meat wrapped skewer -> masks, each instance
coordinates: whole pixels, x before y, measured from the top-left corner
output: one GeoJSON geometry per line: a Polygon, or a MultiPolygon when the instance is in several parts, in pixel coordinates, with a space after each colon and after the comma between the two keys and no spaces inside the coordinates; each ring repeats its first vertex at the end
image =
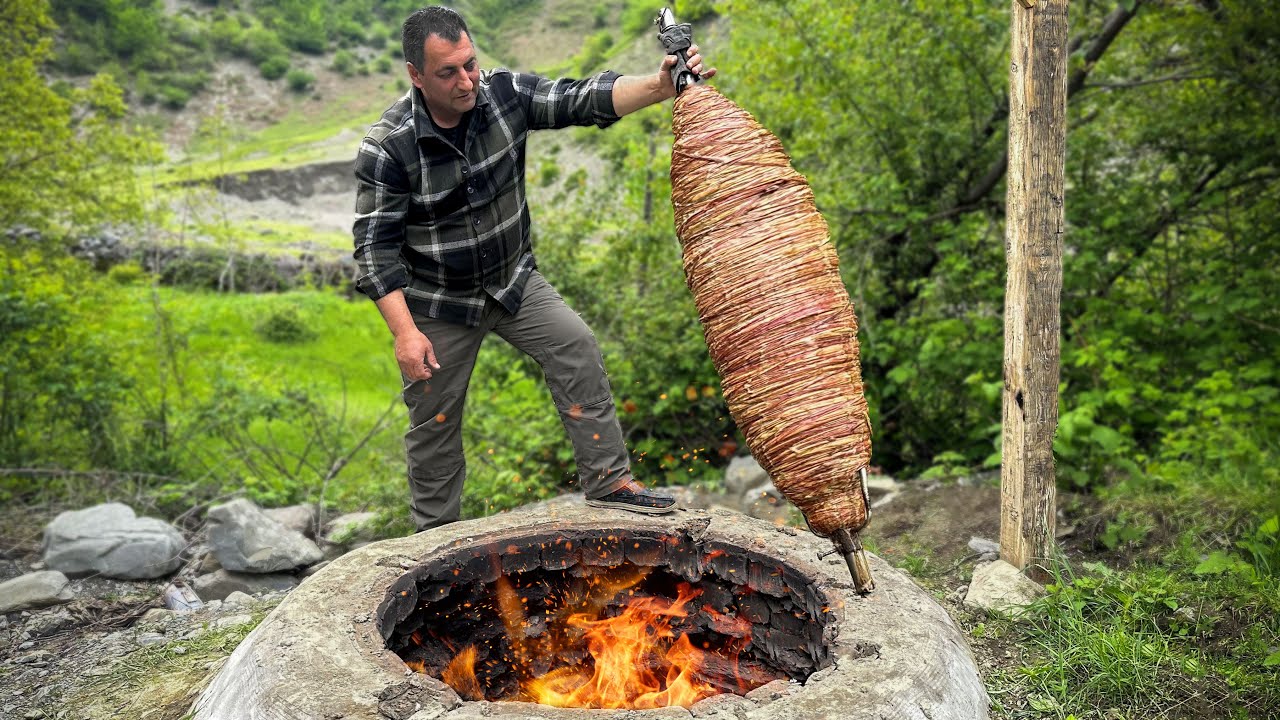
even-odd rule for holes
{"type": "Polygon", "coordinates": [[[674,108],[671,180],[677,234],[682,244],[686,279],[695,300],[710,353],[721,377],[726,402],[751,451],[782,493],[801,509],[814,533],[831,538],[845,555],[858,589],[865,592],[874,586],[857,534],[866,525],[868,515],[865,476],[871,453],[871,432],[861,374],[856,315],[838,271],[838,257],[805,178],[793,169],[780,142],[744,110],[707,85],[692,84],[677,97],[674,108]]]}

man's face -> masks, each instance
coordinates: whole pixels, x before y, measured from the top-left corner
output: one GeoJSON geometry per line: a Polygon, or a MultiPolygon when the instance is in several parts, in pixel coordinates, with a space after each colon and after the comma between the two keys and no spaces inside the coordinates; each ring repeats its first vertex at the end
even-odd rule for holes
{"type": "Polygon", "coordinates": [[[474,107],[476,100],[476,91],[479,80],[479,70],[475,50],[467,33],[463,33],[458,42],[451,42],[434,34],[428,35],[424,43],[424,67],[419,69],[408,63],[408,71],[414,86],[421,91],[431,115],[435,122],[443,127],[454,127],[463,115],[474,107]]]}

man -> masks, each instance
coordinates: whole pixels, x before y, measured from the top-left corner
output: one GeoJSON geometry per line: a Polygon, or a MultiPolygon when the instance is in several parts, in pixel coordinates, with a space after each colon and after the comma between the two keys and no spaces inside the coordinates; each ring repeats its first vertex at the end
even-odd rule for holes
{"type": "MultiPolygon", "coordinates": [[[[606,127],[624,115],[676,95],[669,71],[676,59],[668,55],[655,75],[630,77],[606,71],[586,80],[554,80],[503,70],[480,74],[473,42],[463,18],[446,7],[429,7],[412,14],[404,23],[403,46],[412,90],[386,112],[361,143],[355,169],[358,182],[354,235],[359,289],[375,301],[392,334],[411,422],[406,438],[412,516],[419,531],[458,520],[465,472],[461,428],[467,387],[482,339],[492,331],[539,362],[574,450],[579,479],[590,505],[661,515],[674,509],[675,499],[645,489],[634,481],[600,351],[590,330],[537,271],[530,245],[530,218],[525,199],[525,141],[529,130],[591,124],[606,127]]],[[[690,48],[689,69],[710,78],[716,70],[704,70],[696,46],[690,48]]]]}

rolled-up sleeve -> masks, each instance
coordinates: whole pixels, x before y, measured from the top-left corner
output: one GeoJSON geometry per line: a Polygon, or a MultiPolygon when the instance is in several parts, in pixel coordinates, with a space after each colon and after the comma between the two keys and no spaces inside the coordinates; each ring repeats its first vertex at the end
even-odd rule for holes
{"type": "Polygon", "coordinates": [[[550,80],[533,74],[515,73],[513,79],[514,87],[525,102],[531,129],[543,129],[560,128],[572,125],[596,125],[602,128],[607,127],[619,119],[613,104],[613,86],[619,74],[612,71],[605,71],[588,78],[580,80],[564,79],[550,80]]]}
{"type": "Polygon", "coordinates": [[[355,216],[353,231],[355,250],[353,256],[357,265],[356,288],[375,301],[395,290],[408,286],[408,275],[399,258],[404,238],[404,220],[410,204],[409,184],[402,165],[378,143],[366,137],[360,147],[355,163],[357,186],[355,216]]]}

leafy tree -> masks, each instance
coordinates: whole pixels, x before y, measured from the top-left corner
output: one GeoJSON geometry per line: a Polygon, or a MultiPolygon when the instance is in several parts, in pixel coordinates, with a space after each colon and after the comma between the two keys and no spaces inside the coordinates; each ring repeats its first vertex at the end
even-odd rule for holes
{"type": "Polygon", "coordinates": [[[159,158],[159,147],[127,123],[121,90],[108,75],[94,77],[85,89],[69,89],[65,96],[54,91],[40,73],[40,64],[49,58],[52,27],[44,0],[13,0],[0,7],[0,112],[7,120],[0,134],[0,227],[28,226],[42,231],[65,232],[70,226],[89,226],[140,217],[143,200],[134,176],[135,167],[159,158]]]}
{"type": "MultiPolygon", "coordinates": [[[[1066,249],[1063,307],[1063,411],[1057,446],[1063,477],[1086,486],[1117,472],[1130,472],[1185,429],[1220,444],[1241,427],[1213,429],[1223,419],[1193,418],[1174,410],[1224,366],[1240,369],[1214,392],[1251,408],[1256,430],[1273,433],[1280,425],[1274,395],[1280,319],[1267,289],[1279,252],[1276,98],[1280,96],[1280,10],[1236,2],[1135,2],[1072,5],[1066,249]]],[[[902,3],[885,1],[852,5],[822,2],[726,4],[734,23],[729,45],[717,54],[725,90],[778,134],[812,184],[829,224],[863,325],[864,357],[877,434],[877,460],[891,467],[924,468],[945,451],[958,452],[972,464],[998,462],[1001,309],[1004,283],[1003,228],[1007,100],[1007,7],[964,2],[902,3]]]]}

